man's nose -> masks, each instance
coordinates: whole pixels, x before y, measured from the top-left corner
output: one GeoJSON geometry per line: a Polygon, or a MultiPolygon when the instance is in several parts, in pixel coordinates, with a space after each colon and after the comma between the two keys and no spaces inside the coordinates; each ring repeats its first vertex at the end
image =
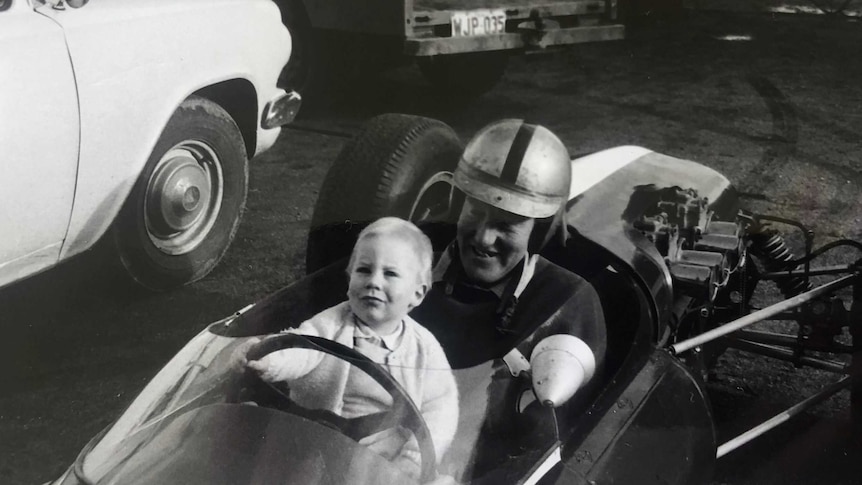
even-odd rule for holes
{"type": "Polygon", "coordinates": [[[498,236],[497,232],[492,225],[490,225],[486,219],[477,221],[474,237],[475,241],[485,247],[491,247],[495,242],[498,236]]]}

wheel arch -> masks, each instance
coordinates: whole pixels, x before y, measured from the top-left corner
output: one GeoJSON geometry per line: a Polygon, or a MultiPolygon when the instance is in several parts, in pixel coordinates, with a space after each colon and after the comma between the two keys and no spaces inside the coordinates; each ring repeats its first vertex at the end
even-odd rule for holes
{"type": "MultiPolygon", "coordinates": [[[[198,96],[209,100],[221,106],[233,119],[239,128],[245,144],[247,156],[251,158],[255,155],[257,139],[258,115],[258,105],[257,94],[253,84],[245,79],[237,78],[224,81],[199,89],[189,96],[198,96]]],[[[181,101],[174,110],[179,108],[181,101]]]]}
{"type": "MultiPolygon", "coordinates": [[[[173,105],[167,104],[167,109],[161,109],[158,116],[161,121],[157,130],[144,136],[148,141],[142,146],[147,155],[141,158],[139,162],[130,167],[131,171],[123,173],[128,182],[117,186],[110,197],[96,207],[79,223],[68,231],[59,260],[67,259],[90,248],[107,233],[131,194],[135,180],[144,168],[148,157],[154,149],[168,122],[184,102],[196,96],[209,100],[217,104],[233,118],[238,127],[243,138],[247,157],[251,159],[256,152],[258,117],[258,102],[256,90],[250,81],[240,78],[234,78],[209,85],[188,93],[183,97],[178,99],[173,105]]],[[[76,211],[85,213],[76,200],[73,209],[73,219],[76,211]]],[[[76,190],[82,190],[79,184],[76,190]]]]}

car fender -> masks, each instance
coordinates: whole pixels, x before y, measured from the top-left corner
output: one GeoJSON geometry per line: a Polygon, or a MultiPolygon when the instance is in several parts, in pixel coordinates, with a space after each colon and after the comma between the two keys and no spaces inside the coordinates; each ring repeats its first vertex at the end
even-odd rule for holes
{"type": "Polygon", "coordinates": [[[63,26],[74,68],[80,101],[81,141],[78,177],[73,212],[61,259],[88,248],[103,234],[118,212],[147,160],[169,118],[184,99],[195,92],[224,81],[238,79],[251,84],[256,97],[256,141],[252,155],[272,146],[280,129],[263,130],[259,123],[266,103],[282,92],[275,85],[279,72],[288,59],[290,48],[289,34],[281,23],[277,7],[268,0],[171,0],[153,1],[113,0],[109,2],[90,2],[82,8],[58,11],[43,6],[40,10],[63,26]]]}
{"type": "Polygon", "coordinates": [[[73,199],[78,157],[78,105],[72,68],[66,49],[62,29],[49,19],[39,15],[25,2],[6,2],[0,9],[0,87],[0,147],[4,148],[0,160],[0,234],[0,287],[56,264],[68,226],[73,199]]]}

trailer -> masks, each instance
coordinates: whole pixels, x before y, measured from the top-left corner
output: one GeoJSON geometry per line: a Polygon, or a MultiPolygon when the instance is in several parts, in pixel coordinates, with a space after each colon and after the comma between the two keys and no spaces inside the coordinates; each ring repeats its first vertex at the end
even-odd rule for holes
{"type": "Polygon", "coordinates": [[[622,39],[626,31],[618,17],[616,0],[403,0],[399,2],[383,0],[358,0],[350,2],[337,2],[333,0],[274,0],[281,6],[283,21],[293,35],[294,53],[282,76],[282,83],[305,94],[312,93],[333,78],[344,78],[344,68],[356,70],[356,65],[347,67],[351,62],[378,68],[405,62],[416,62],[424,75],[434,86],[452,94],[478,95],[490,89],[504,73],[510,55],[544,51],[554,47],[622,39]]]}

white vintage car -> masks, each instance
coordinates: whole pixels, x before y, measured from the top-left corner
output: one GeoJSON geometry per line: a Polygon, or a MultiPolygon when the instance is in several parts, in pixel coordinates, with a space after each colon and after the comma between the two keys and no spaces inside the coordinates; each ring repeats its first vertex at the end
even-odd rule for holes
{"type": "Polygon", "coordinates": [[[0,287],[50,267],[93,246],[104,235],[108,237],[133,280],[151,289],[167,289],[200,279],[215,266],[231,242],[244,209],[248,180],[248,159],[272,146],[282,125],[293,120],[301,102],[297,95],[278,88],[275,83],[290,54],[291,42],[276,5],[268,0],[0,0],[0,265],[0,287]]]}

